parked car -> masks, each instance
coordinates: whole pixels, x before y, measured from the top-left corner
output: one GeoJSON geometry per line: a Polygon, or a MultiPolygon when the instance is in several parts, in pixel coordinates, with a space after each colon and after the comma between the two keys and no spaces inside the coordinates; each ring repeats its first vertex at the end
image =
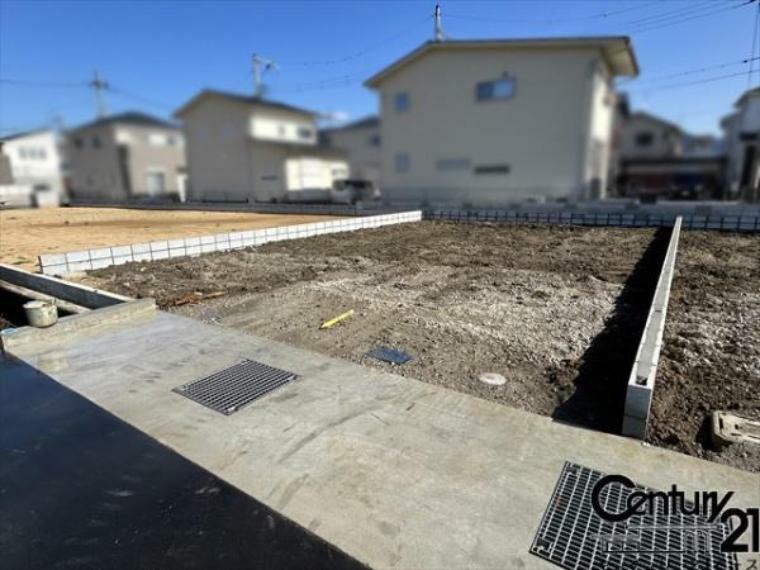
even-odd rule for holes
{"type": "Polygon", "coordinates": [[[331,202],[335,203],[350,204],[354,204],[359,201],[366,201],[379,199],[379,192],[372,181],[361,179],[346,179],[342,180],[337,180],[334,184],[330,194],[331,202]]]}

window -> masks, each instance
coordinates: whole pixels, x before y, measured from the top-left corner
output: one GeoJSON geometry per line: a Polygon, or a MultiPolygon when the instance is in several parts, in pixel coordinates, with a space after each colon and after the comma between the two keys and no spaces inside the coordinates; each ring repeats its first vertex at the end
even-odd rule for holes
{"type": "Polygon", "coordinates": [[[153,196],[163,194],[166,190],[166,185],[165,174],[160,171],[146,172],[146,188],[148,195],[153,196]]]}
{"type": "Polygon", "coordinates": [[[369,146],[378,147],[381,145],[381,139],[380,135],[375,134],[375,135],[370,136],[367,141],[369,146]]]}
{"type": "Polygon", "coordinates": [[[26,159],[28,156],[28,152],[26,148],[24,147],[20,147],[18,153],[19,151],[19,157],[22,159],[26,159]]]}
{"type": "Polygon", "coordinates": [[[92,139],[92,144],[93,148],[97,148],[95,149],[101,148],[101,142],[98,136],[94,136],[92,139]]]}
{"type": "Polygon", "coordinates": [[[479,165],[474,168],[474,173],[477,175],[502,174],[507,174],[511,171],[509,165],[503,164],[497,165],[479,165]]]}
{"type": "Polygon", "coordinates": [[[410,159],[408,153],[397,153],[395,156],[395,171],[398,173],[405,173],[409,171],[410,165],[410,159]]]}
{"type": "Polygon", "coordinates": [[[167,146],[173,147],[177,145],[177,140],[175,136],[169,135],[168,135],[166,139],[167,146]]]}
{"type": "Polygon", "coordinates": [[[410,105],[410,100],[408,92],[400,92],[395,95],[394,100],[394,107],[397,112],[405,112],[409,109],[410,105]]]}
{"type": "Polygon", "coordinates": [[[297,131],[298,137],[302,139],[310,139],[312,138],[314,133],[312,129],[307,127],[299,127],[297,131]]]}
{"type": "Polygon", "coordinates": [[[513,98],[515,90],[515,80],[506,75],[500,79],[480,82],[476,84],[476,100],[480,101],[503,100],[513,98]]]}
{"type": "Polygon", "coordinates": [[[82,149],[84,145],[83,141],[81,138],[77,137],[73,140],[74,147],[78,149],[82,149]]]}
{"type": "Polygon", "coordinates": [[[436,169],[442,171],[465,170],[469,170],[471,166],[471,162],[470,159],[464,158],[450,158],[448,159],[441,159],[436,161],[436,169]]]}
{"type": "Polygon", "coordinates": [[[42,148],[39,148],[38,151],[38,155],[40,159],[44,160],[47,158],[47,154],[46,149],[42,148]]]}
{"type": "Polygon", "coordinates": [[[652,145],[654,140],[654,135],[650,132],[642,132],[637,134],[635,138],[635,142],[636,146],[641,147],[648,147],[652,145]]]}

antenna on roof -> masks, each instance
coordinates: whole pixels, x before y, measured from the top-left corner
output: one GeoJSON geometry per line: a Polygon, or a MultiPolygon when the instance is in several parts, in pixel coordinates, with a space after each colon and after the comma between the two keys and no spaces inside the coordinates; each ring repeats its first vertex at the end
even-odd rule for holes
{"type": "Polygon", "coordinates": [[[254,95],[260,98],[263,94],[264,86],[262,80],[262,71],[265,72],[272,69],[278,69],[276,62],[258,55],[255,52],[252,57],[254,88],[254,95]],[[263,71],[261,67],[263,64],[263,71]]]}
{"type": "Polygon", "coordinates": [[[103,119],[107,114],[107,108],[104,91],[109,88],[109,84],[101,78],[98,70],[95,70],[94,75],[94,79],[88,84],[94,89],[96,97],[96,101],[98,109],[98,117],[103,119]]]}
{"type": "Polygon", "coordinates": [[[440,3],[436,2],[434,13],[434,37],[435,41],[444,41],[444,35],[441,23],[441,10],[440,3]]]}

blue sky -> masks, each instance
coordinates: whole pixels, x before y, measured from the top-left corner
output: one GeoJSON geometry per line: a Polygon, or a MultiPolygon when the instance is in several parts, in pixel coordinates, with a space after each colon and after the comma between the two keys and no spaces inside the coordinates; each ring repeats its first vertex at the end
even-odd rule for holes
{"type": "MultiPolygon", "coordinates": [[[[431,37],[433,2],[27,2],[0,0],[0,129],[5,132],[48,124],[57,115],[67,128],[95,116],[94,94],[85,85],[97,67],[114,89],[107,96],[110,112],[137,109],[166,117],[201,88],[212,87],[244,93],[252,92],[250,57],[254,51],[277,61],[280,68],[265,75],[270,97],[324,112],[338,112],[354,119],[376,111],[376,96],[361,85],[365,78],[431,37]]],[[[444,31],[453,39],[471,38],[619,34],[630,35],[642,70],[640,78],[626,83],[633,107],[664,116],[695,132],[718,132],[718,122],[747,87],[749,64],[738,63],[751,56],[758,4],[741,5],[747,0],[633,1],[564,1],[456,2],[442,0],[444,31]]],[[[760,74],[754,74],[753,83],[757,86],[760,74]]],[[[760,71],[760,59],[753,64],[760,71]]]]}

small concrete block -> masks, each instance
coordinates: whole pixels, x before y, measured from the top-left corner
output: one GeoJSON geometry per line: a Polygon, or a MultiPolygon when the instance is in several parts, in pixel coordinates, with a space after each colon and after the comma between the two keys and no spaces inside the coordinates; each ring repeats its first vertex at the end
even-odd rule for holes
{"type": "Polygon", "coordinates": [[[69,264],[72,263],[76,263],[80,262],[89,261],[90,257],[89,256],[89,251],[79,251],[73,252],[66,253],[66,260],[69,264]]]}
{"type": "Polygon", "coordinates": [[[90,261],[86,261],[70,262],[66,265],[68,265],[68,272],[88,271],[92,269],[92,265],[90,261]]]}
{"type": "Polygon", "coordinates": [[[140,254],[145,254],[150,252],[150,244],[145,243],[143,244],[135,244],[131,245],[131,251],[133,255],[140,254]]]}
{"type": "Polygon", "coordinates": [[[252,230],[251,231],[247,231],[241,232],[241,239],[245,240],[248,239],[254,239],[255,234],[256,232],[252,230]]]}
{"type": "Polygon", "coordinates": [[[131,246],[115,246],[111,247],[112,257],[117,257],[129,255],[130,256],[132,255],[132,251],[131,246]]]}
{"type": "Polygon", "coordinates": [[[89,250],[90,252],[90,258],[93,260],[98,259],[109,258],[109,260],[112,256],[111,248],[101,248],[99,249],[93,249],[89,250]]]}
{"type": "Polygon", "coordinates": [[[242,238],[238,238],[240,239],[230,239],[230,249],[240,249],[244,247],[244,244],[242,238]]]}
{"type": "Polygon", "coordinates": [[[203,253],[207,253],[217,251],[216,248],[216,244],[202,244],[200,247],[200,251],[203,253]]]}
{"type": "Polygon", "coordinates": [[[66,254],[44,254],[39,257],[40,264],[43,267],[50,265],[58,265],[66,263],[66,254]]]}
{"type": "Polygon", "coordinates": [[[168,241],[164,240],[160,241],[150,242],[150,248],[151,252],[155,252],[168,250],[168,241]]]}
{"type": "Polygon", "coordinates": [[[185,240],[183,239],[173,239],[168,241],[168,247],[169,249],[184,248],[185,246],[185,240]]]}
{"type": "Polygon", "coordinates": [[[213,236],[202,236],[198,239],[200,239],[200,245],[202,246],[209,245],[213,245],[215,242],[215,237],[213,236]]]}
{"type": "Polygon", "coordinates": [[[231,241],[235,240],[238,241],[242,240],[244,236],[244,232],[232,232],[228,234],[229,241],[230,240],[231,241]]]}
{"type": "Polygon", "coordinates": [[[184,239],[186,248],[187,247],[201,246],[201,241],[200,237],[190,237],[184,239]]]}
{"type": "Polygon", "coordinates": [[[711,420],[712,428],[712,440],[716,447],[721,448],[734,443],[745,443],[754,444],[760,446],[760,421],[755,419],[747,418],[723,411],[714,411],[711,420]]]}
{"type": "Polygon", "coordinates": [[[113,264],[116,265],[121,265],[132,261],[133,259],[132,255],[127,255],[129,256],[114,256],[113,259],[113,264]]]}
{"type": "Polygon", "coordinates": [[[623,422],[622,433],[623,435],[640,439],[646,439],[647,424],[646,420],[640,418],[628,416],[624,416],[623,422]]]}
{"type": "Polygon", "coordinates": [[[186,249],[187,248],[183,247],[182,248],[178,248],[170,249],[168,251],[169,257],[172,258],[182,257],[186,256],[186,249]]]}
{"type": "Polygon", "coordinates": [[[193,246],[188,246],[184,249],[186,249],[186,254],[190,256],[195,256],[200,255],[201,251],[201,246],[199,245],[191,245],[193,246]]]}
{"type": "Polygon", "coordinates": [[[263,229],[265,237],[270,237],[275,235],[277,231],[277,228],[268,228],[264,230],[263,229]]]}
{"type": "Polygon", "coordinates": [[[113,265],[112,258],[108,258],[92,259],[91,264],[92,269],[98,269],[108,267],[113,265]]]}
{"type": "Polygon", "coordinates": [[[152,257],[150,252],[146,252],[148,253],[133,253],[132,257],[135,262],[144,261],[151,261],[152,257]]]}
{"type": "Polygon", "coordinates": [[[648,418],[652,396],[652,389],[649,387],[641,386],[629,383],[626,393],[625,406],[625,414],[635,417],[644,418],[648,418]]]}
{"type": "Polygon", "coordinates": [[[151,253],[153,261],[154,260],[169,259],[169,250],[167,249],[168,250],[163,250],[155,251],[151,253]]]}

